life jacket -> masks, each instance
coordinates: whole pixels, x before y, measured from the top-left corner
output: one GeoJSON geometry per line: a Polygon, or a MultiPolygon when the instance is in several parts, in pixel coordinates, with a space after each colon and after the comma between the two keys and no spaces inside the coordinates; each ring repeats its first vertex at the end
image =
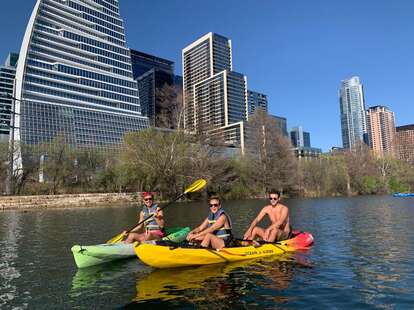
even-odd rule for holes
{"type": "Polygon", "coordinates": [[[152,204],[152,206],[148,208],[145,204],[143,207],[143,210],[144,218],[148,218],[149,216],[153,215],[151,218],[144,222],[144,224],[145,230],[149,231],[154,230],[162,230],[162,229],[158,224],[155,218],[155,215],[157,212],[158,205],[156,204],[152,204]]]}
{"type": "Polygon", "coordinates": [[[218,220],[220,216],[224,214],[226,216],[229,223],[230,228],[228,229],[224,228],[224,225],[223,227],[219,229],[214,231],[213,234],[220,238],[226,239],[232,235],[232,225],[230,217],[228,216],[222,208],[220,208],[214,215],[210,210],[208,217],[208,227],[211,227],[218,220]]]}

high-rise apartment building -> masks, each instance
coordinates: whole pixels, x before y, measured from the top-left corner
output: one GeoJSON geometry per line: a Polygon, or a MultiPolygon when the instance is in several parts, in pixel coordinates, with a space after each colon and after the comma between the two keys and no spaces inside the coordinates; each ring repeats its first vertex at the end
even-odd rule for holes
{"type": "Polygon", "coordinates": [[[395,120],[394,113],[384,106],[376,106],[370,107],[367,111],[367,126],[370,145],[371,149],[379,156],[386,156],[395,157],[397,156],[396,143],[396,137],[395,120]]]}
{"type": "Polygon", "coordinates": [[[182,50],[183,63],[183,85],[184,107],[184,128],[190,132],[209,132],[215,135],[221,135],[225,144],[243,145],[244,134],[243,121],[247,120],[248,109],[247,104],[247,77],[232,70],[232,53],[230,40],[218,34],[208,33],[182,50]]]}
{"type": "Polygon", "coordinates": [[[341,127],[343,147],[347,149],[352,148],[359,142],[364,142],[368,144],[367,127],[366,128],[365,108],[363,87],[360,81],[359,77],[355,76],[348,79],[341,81],[341,87],[339,93],[340,109],[341,127]]]}
{"type": "Polygon", "coordinates": [[[157,96],[157,91],[160,91],[165,84],[172,86],[174,83],[174,62],[155,56],[131,49],[131,58],[133,75],[137,82],[138,86],[141,107],[143,115],[148,116],[148,117],[152,126],[158,126],[156,117],[160,111],[160,104],[159,99],[157,96]]]}
{"type": "Polygon", "coordinates": [[[292,128],[290,134],[292,145],[295,147],[306,147],[310,148],[311,147],[310,138],[310,134],[309,132],[305,132],[301,126],[297,126],[292,128]]]}
{"type": "Polygon", "coordinates": [[[268,111],[268,102],[267,95],[257,92],[249,90],[248,91],[248,113],[249,115],[254,113],[257,109],[261,109],[266,112],[268,111]]]}
{"type": "Polygon", "coordinates": [[[14,83],[16,71],[16,67],[18,58],[18,54],[10,53],[7,58],[4,65],[0,67],[0,141],[5,142],[9,140],[9,135],[12,124],[11,123],[11,118],[13,107],[13,100],[12,100],[14,88],[14,83]]]}
{"type": "Polygon", "coordinates": [[[15,89],[16,107],[14,139],[27,144],[34,144],[51,141],[56,135],[62,135],[69,144],[78,147],[99,147],[104,148],[119,143],[126,132],[139,130],[148,127],[148,118],[141,115],[141,109],[138,96],[137,84],[132,74],[130,51],[126,46],[123,20],[119,14],[119,0],[95,0],[81,1],[37,0],[26,29],[20,52],[16,73],[16,85],[15,89]]]}
{"type": "Polygon", "coordinates": [[[396,132],[398,149],[399,157],[402,160],[409,162],[414,165],[414,124],[410,124],[412,125],[408,125],[396,127],[396,132]]]}

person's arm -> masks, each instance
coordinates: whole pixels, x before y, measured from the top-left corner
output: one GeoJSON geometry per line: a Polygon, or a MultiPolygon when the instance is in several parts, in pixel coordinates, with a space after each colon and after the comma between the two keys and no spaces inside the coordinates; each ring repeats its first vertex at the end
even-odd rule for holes
{"type": "MultiPolygon", "coordinates": [[[[223,213],[216,222],[211,226],[207,228],[201,230],[193,237],[195,238],[202,237],[209,233],[211,233],[219,229],[224,226],[226,219],[226,217],[223,213]]],[[[207,222],[208,224],[208,221],[207,222]]]]}
{"type": "MultiPolygon", "coordinates": [[[[141,225],[136,226],[128,232],[137,232],[141,229],[144,224],[144,223],[139,224],[141,225]]],[[[144,219],[144,214],[141,210],[139,218],[139,222],[142,222],[144,219]]]]}
{"type": "Polygon", "coordinates": [[[281,210],[281,213],[279,219],[276,223],[272,224],[271,227],[278,229],[285,223],[288,217],[288,209],[289,208],[285,207],[281,210]]]}
{"type": "Polygon", "coordinates": [[[253,229],[263,218],[266,214],[266,208],[267,207],[263,208],[255,219],[253,220],[248,229],[244,235],[245,236],[246,236],[250,235],[253,229]]]}
{"type": "Polygon", "coordinates": [[[158,208],[157,207],[157,212],[155,216],[154,217],[157,223],[162,230],[164,227],[164,222],[163,211],[158,208]]]}
{"type": "Polygon", "coordinates": [[[195,228],[191,231],[190,232],[187,236],[187,240],[195,239],[194,238],[194,236],[198,233],[205,229],[208,225],[208,218],[206,218],[202,223],[201,225],[195,228]]]}

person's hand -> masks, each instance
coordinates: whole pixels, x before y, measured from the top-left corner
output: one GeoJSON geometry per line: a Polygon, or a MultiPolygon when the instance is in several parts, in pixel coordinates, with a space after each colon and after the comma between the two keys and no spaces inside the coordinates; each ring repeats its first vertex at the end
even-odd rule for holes
{"type": "Polygon", "coordinates": [[[187,241],[191,241],[193,238],[193,233],[191,232],[187,235],[186,239],[187,241]]]}
{"type": "Polygon", "coordinates": [[[249,230],[244,234],[243,238],[244,240],[248,240],[249,236],[250,238],[251,232],[249,230]]]}
{"type": "Polygon", "coordinates": [[[271,233],[274,229],[271,225],[270,227],[265,230],[264,238],[266,241],[269,237],[271,233]]]}

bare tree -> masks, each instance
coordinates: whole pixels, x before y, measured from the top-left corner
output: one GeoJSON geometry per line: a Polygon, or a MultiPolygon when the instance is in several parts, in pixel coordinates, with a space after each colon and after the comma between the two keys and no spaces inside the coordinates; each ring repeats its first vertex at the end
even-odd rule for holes
{"type": "Polygon", "coordinates": [[[168,85],[166,82],[161,89],[157,89],[156,92],[155,126],[157,127],[173,129],[179,129],[183,128],[183,95],[182,88],[178,86],[174,85],[168,85]]]}
{"type": "Polygon", "coordinates": [[[253,176],[256,182],[261,184],[261,191],[263,195],[271,188],[276,188],[287,191],[296,191],[298,182],[297,165],[297,160],[292,150],[290,140],[283,136],[277,126],[275,120],[268,115],[265,111],[258,109],[250,118],[248,126],[250,139],[247,143],[250,159],[255,168],[256,173],[253,176]]]}

